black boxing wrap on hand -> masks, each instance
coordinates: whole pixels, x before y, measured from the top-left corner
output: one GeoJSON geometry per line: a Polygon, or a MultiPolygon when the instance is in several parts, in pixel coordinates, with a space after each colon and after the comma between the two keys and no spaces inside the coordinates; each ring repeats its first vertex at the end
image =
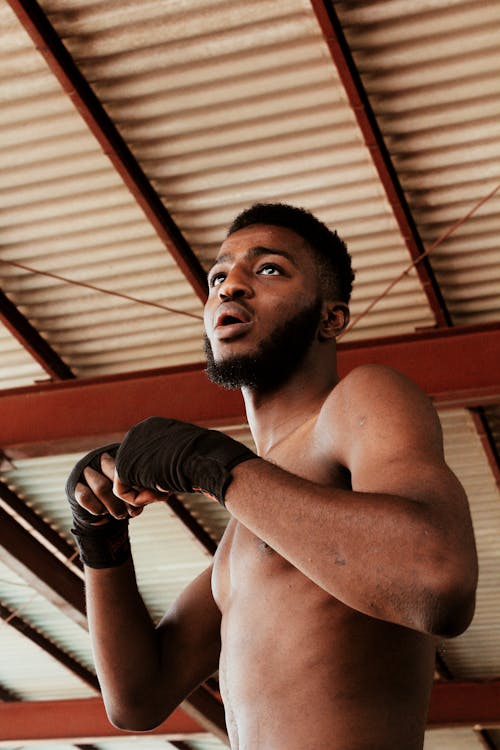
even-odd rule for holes
{"type": "Polygon", "coordinates": [[[238,464],[257,457],[250,449],[223,433],[176,420],[159,417],[150,417],[131,428],[121,444],[116,457],[116,470],[121,480],[131,487],[176,492],[188,492],[199,491],[212,497],[223,505],[225,504],[225,493],[232,479],[231,471],[238,464]]]}
{"type": "Polygon", "coordinates": [[[119,447],[119,443],[114,443],[109,445],[96,449],[87,454],[75,464],[66,482],[66,495],[73,514],[73,525],[72,532],[79,550],[82,562],[89,567],[100,569],[119,566],[129,558],[131,553],[128,532],[128,519],[115,519],[107,513],[108,519],[105,523],[96,525],[99,516],[94,515],[81,506],[76,499],[75,492],[77,482],[88,486],[83,473],[84,469],[88,466],[97,471],[101,471],[101,457],[103,453],[107,453],[114,457],[119,447]]]}

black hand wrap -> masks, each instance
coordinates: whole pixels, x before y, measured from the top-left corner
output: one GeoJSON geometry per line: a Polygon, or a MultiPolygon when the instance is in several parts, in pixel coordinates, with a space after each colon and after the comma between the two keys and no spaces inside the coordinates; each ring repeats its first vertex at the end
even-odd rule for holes
{"type": "Polygon", "coordinates": [[[118,566],[125,562],[130,556],[130,546],[128,532],[128,519],[118,520],[106,514],[106,523],[95,525],[99,518],[80,506],[75,497],[75,489],[78,482],[88,485],[82,471],[88,466],[100,472],[101,468],[100,460],[103,453],[108,453],[114,457],[119,447],[119,442],[93,450],[82,458],[73,468],[66,482],[66,493],[73,515],[73,525],[72,532],[79,550],[81,559],[84,564],[93,568],[105,568],[118,566]]]}
{"type": "Polygon", "coordinates": [[[226,491],[231,481],[231,470],[240,463],[257,457],[251,450],[223,433],[176,420],[159,417],[151,417],[132,427],[123,440],[116,458],[116,469],[121,480],[131,487],[155,490],[159,488],[174,492],[187,492],[200,491],[214,498],[224,505],[226,491]]]}

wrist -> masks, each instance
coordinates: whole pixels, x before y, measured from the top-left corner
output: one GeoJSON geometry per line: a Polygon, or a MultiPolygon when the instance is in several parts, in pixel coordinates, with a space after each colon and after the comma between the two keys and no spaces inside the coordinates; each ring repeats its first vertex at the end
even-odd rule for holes
{"type": "Polygon", "coordinates": [[[111,519],[107,524],[92,526],[79,523],[78,519],[74,519],[74,525],[71,530],[80,554],[80,559],[86,566],[94,568],[101,568],[116,567],[122,564],[131,557],[130,543],[128,531],[128,520],[121,520],[111,519]]]}

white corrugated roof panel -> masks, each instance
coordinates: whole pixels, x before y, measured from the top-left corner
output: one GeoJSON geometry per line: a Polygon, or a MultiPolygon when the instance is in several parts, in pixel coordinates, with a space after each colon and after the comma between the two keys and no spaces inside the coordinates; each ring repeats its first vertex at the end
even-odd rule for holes
{"type": "MultiPolygon", "coordinates": [[[[443,2],[439,0],[409,6],[402,0],[380,0],[370,3],[340,2],[335,5],[414,216],[424,244],[427,248],[500,184],[500,24],[500,4],[494,0],[443,2]]],[[[478,323],[498,319],[500,308],[500,250],[497,242],[500,229],[500,191],[431,253],[431,261],[454,321],[458,325],[478,323]]]]}
{"type": "MultiPolygon", "coordinates": [[[[89,670],[94,673],[93,661],[88,632],[71,620],[60,610],[18,576],[4,564],[0,562],[0,602],[23,621],[28,622],[31,626],[89,670]]],[[[11,654],[14,660],[17,655],[11,654]]]]}
{"type": "MultiPolygon", "coordinates": [[[[118,748],[121,750],[172,750],[179,746],[161,738],[142,734],[131,737],[122,737],[91,745],[97,750],[115,750],[118,748]]],[[[211,736],[200,733],[195,735],[190,735],[188,740],[186,740],[186,748],[197,750],[227,750],[227,746],[211,736]]]]}
{"type": "Polygon", "coordinates": [[[451,728],[449,729],[436,729],[428,730],[425,734],[424,750],[481,750],[484,746],[474,729],[470,728],[451,728]]]}
{"type": "MultiPolygon", "coordinates": [[[[13,335],[8,331],[6,327],[0,324],[0,389],[6,389],[30,385],[34,383],[49,380],[49,376],[38,363],[35,359],[33,359],[13,335]]],[[[1,278],[1,267],[0,269],[0,280],[1,278]]]]}
{"type": "MultiPolygon", "coordinates": [[[[201,304],[134,199],[34,47],[10,9],[2,6],[0,22],[3,55],[0,78],[0,92],[3,96],[0,118],[0,203],[6,207],[0,220],[0,260],[17,262],[38,270],[130,295],[180,310],[180,315],[120,299],[0,263],[2,288],[79,377],[202,360],[201,333],[201,304]],[[25,86],[9,86],[21,66],[25,71],[25,86]]],[[[21,384],[27,384],[28,374],[21,384]]]]}
{"type": "MultiPolygon", "coordinates": [[[[172,3],[147,2],[143,18],[135,2],[113,14],[116,3],[78,4],[78,11],[68,16],[60,3],[44,3],[64,41],[92,83],[202,262],[206,265],[215,254],[230,220],[238,210],[257,200],[285,200],[313,210],[351,243],[355,262],[360,261],[352,312],[357,313],[408,263],[408,254],[324,43],[312,7],[304,0],[283,4],[276,0],[255,0],[244,5],[199,1],[186,6],[172,3]],[[378,265],[375,287],[368,269],[374,264],[363,257],[364,241],[371,237],[370,253],[384,252],[387,266],[378,265]]],[[[352,335],[407,332],[434,322],[416,274],[409,276],[352,335]]]]}
{"type": "Polygon", "coordinates": [[[0,652],[0,680],[3,686],[7,686],[24,700],[48,700],[95,697],[95,691],[41,648],[2,620],[0,624],[2,635],[2,648],[0,652]]]}
{"type": "Polygon", "coordinates": [[[470,416],[466,410],[441,410],[440,415],[444,430],[446,459],[458,476],[468,495],[474,527],[479,559],[479,581],[476,611],[472,624],[464,634],[457,638],[442,642],[440,651],[453,676],[458,679],[484,679],[497,677],[500,672],[500,635],[498,624],[500,617],[498,595],[500,576],[500,550],[498,542],[500,535],[500,498],[478,435],[470,416]]]}

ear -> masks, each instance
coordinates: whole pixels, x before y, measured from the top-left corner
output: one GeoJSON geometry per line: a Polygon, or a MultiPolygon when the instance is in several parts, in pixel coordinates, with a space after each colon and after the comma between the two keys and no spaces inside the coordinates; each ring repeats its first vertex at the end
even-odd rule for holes
{"type": "Polygon", "coordinates": [[[321,318],[319,328],[319,340],[324,341],[335,339],[347,326],[349,321],[349,308],[344,302],[337,301],[322,302],[321,318]]]}

